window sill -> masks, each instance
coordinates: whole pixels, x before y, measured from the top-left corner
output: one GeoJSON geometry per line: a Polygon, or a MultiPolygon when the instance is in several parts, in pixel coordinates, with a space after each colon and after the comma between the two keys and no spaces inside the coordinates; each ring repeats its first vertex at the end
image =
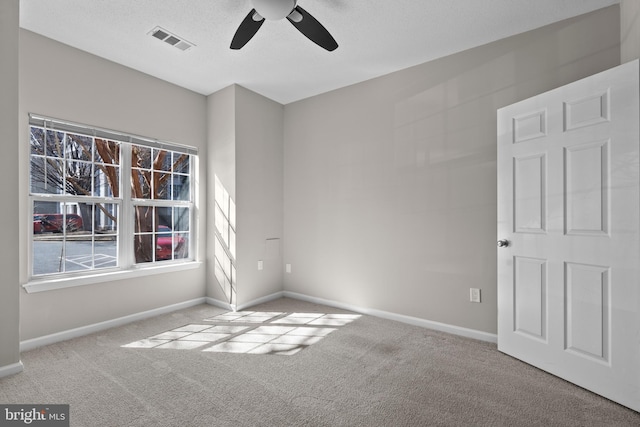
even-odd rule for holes
{"type": "Polygon", "coordinates": [[[159,266],[135,268],[127,270],[121,270],[111,271],[83,276],[68,277],[60,278],[46,278],[31,281],[23,285],[23,287],[27,293],[34,293],[87,285],[146,276],[157,274],[162,274],[181,271],[197,269],[203,264],[199,261],[193,261],[159,266]]]}

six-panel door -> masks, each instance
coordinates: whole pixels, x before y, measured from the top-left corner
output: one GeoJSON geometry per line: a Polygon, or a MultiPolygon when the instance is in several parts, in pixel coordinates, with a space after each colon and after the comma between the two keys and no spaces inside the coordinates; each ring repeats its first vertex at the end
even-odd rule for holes
{"type": "Polygon", "coordinates": [[[498,239],[507,239],[510,245],[498,248],[498,349],[636,410],[640,410],[640,224],[639,111],[638,60],[498,110],[498,239]]]}

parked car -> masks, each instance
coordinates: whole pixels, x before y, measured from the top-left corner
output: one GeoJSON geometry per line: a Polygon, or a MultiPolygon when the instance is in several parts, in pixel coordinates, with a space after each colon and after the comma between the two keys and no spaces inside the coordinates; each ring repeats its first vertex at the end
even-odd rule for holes
{"type": "Polygon", "coordinates": [[[163,225],[158,225],[158,233],[156,239],[156,260],[165,260],[185,258],[188,252],[188,246],[185,238],[181,236],[173,235],[170,227],[163,225]]]}
{"type": "Polygon", "coordinates": [[[43,227],[42,222],[40,218],[34,215],[33,228],[33,233],[36,234],[42,233],[43,227]]]}
{"type": "MultiPolygon", "coordinates": [[[[58,213],[52,214],[46,213],[48,214],[34,214],[33,219],[33,233],[52,232],[63,232],[64,230],[65,215],[58,213]]],[[[83,221],[81,216],[76,214],[66,214],[66,230],[69,232],[78,231],[83,229],[83,221]]]]}

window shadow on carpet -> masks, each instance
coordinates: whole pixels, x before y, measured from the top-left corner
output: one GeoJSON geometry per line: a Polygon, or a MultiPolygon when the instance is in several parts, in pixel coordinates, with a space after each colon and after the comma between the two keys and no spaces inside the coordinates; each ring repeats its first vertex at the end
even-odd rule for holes
{"type": "Polygon", "coordinates": [[[192,350],[211,352],[292,355],[318,342],[331,333],[359,318],[361,315],[351,314],[298,313],[274,312],[240,311],[238,312],[229,312],[205,319],[201,322],[184,325],[122,346],[128,348],[192,350]]]}

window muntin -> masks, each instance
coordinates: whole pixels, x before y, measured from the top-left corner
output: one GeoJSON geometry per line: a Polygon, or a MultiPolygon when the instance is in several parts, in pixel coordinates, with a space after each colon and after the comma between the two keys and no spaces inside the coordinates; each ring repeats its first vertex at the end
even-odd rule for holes
{"type": "MultiPolygon", "coordinates": [[[[30,198],[34,217],[31,246],[31,277],[37,278],[107,269],[121,269],[176,260],[193,260],[191,244],[193,201],[192,193],[193,149],[183,152],[132,144],[131,140],[142,140],[138,137],[123,137],[121,141],[91,135],[92,129],[67,124],[73,131],[49,128],[46,119],[40,119],[44,125],[31,125],[30,152],[30,198]],[[122,192],[122,185],[128,181],[132,182],[130,191],[122,192]],[[123,232],[132,233],[134,238],[124,238],[123,232]]],[[[92,130],[94,134],[109,132],[92,130]]],[[[162,148],[168,144],[158,143],[162,148]]]]}

